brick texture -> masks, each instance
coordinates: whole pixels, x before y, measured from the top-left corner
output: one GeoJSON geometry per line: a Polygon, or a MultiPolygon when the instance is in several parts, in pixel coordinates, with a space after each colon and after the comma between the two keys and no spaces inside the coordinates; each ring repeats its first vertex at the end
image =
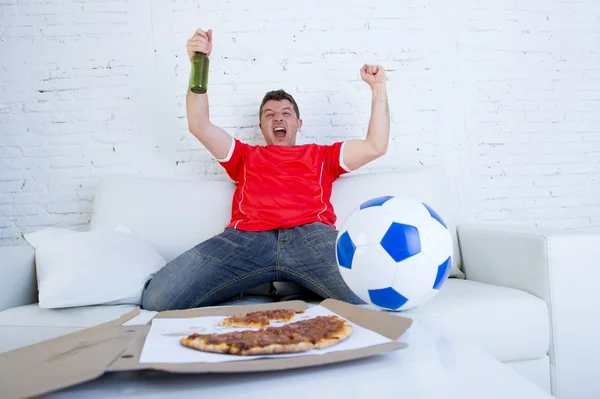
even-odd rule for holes
{"type": "Polygon", "coordinates": [[[214,29],[214,45],[209,82],[211,118],[235,137],[257,145],[263,141],[257,125],[258,106],[265,91],[282,88],[296,96],[304,123],[298,142],[326,143],[365,135],[370,111],[370,92],[357,73],[363,63],[380,63],[387,68],[392,124],[390,147],[386,156],[364,167],[365,171],[413,168],[435,165],[445,167],[457,201],[458,219],[465,221],[596,229],[600,227],[600,10],[598,1],[509,1],[443,0],[366,3],[358,0],[325,2],[311,0],[299,2],[233,0],[225,2],[174,0],[168,2],[118,1],[0,0],[0,245],[23,244],[22,234],[50,225],[86,229],[91,216],[94,191],[102,175],[113,173],[160,176],[200,175],[212,178],[225,178],[223,170],[187,130],[185,95],[190,68],[184,43],[197,27],[214,29]]]}

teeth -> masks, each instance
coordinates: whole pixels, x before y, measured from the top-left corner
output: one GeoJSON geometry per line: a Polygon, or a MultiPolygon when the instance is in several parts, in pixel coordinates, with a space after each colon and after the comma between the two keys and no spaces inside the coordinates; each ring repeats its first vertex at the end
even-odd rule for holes
{"type": "Polygon", "coordinates": [[[275,128],[274,131],[282,131],[286,130],[282,127],[277,127],[279,128],[275,128]]]}

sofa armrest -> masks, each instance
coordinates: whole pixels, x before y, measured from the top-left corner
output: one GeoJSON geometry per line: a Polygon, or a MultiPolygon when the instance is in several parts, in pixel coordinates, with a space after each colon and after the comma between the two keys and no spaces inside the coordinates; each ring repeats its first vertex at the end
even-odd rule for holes
{"type": "Polygon", "coordinates": [[[34,261],[34,249],[28,246],[11,246],[7,247],[0,247],[0,311],[10,308],[34,303],[37,302],[37,286],[34,261]]]}
{"type": "Polygon", "coordinates": [[[483,225],[461,225],[457,229],[464,270],[467,279],[526,291],[544,300],[548,305],[550,320],[551,345],[550,349],[551,371],[554,375],[552,391],[557,397],[600,397],[600,361],[600,348],[596,338],[600,329],[600,319],[597,314],[600,307],[600,268],[598,264],[600,257],[600,234],[596,233],[541,229],[513,226],[483,225]]]}

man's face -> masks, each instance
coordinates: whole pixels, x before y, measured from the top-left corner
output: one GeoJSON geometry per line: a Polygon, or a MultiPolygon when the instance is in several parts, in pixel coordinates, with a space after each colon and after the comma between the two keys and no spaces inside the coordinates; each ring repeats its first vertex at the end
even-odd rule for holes
{"type": "Polygon", "coordinates": [[[293,146],[296,142],[296,135],[302,124],[302,120],[297,117],[292,104],[289,100],[270,100],[264,104],[261,120],[259,125],[264,136],[266,143],[269,144],[284,146],[293,146]]]}

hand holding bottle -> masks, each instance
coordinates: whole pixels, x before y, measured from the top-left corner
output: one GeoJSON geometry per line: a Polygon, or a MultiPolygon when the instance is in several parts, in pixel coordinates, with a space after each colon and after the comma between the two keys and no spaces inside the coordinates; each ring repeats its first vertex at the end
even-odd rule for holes
{"type": "Polygon", "coordinates": [[[201,29],[197,29],[191,38],[187,40],[187,44],[186,46],[188,55],[191,62],[196,52],[200,52],[210,56],[212,49],[212,31],[210,28],[207,32],[201,29]]]}
{"type": "Polygon", "coordinates": [[[197,29],[193,36],[188,40],[186,46],[189,58],[192,63],[190,77],[189,88],[193,93],[200,94],[206,93],[207,89],[209,66],[209,56],[212,51],[212,30],[210,29],[206,32],[201,29],[197,29]]]}

